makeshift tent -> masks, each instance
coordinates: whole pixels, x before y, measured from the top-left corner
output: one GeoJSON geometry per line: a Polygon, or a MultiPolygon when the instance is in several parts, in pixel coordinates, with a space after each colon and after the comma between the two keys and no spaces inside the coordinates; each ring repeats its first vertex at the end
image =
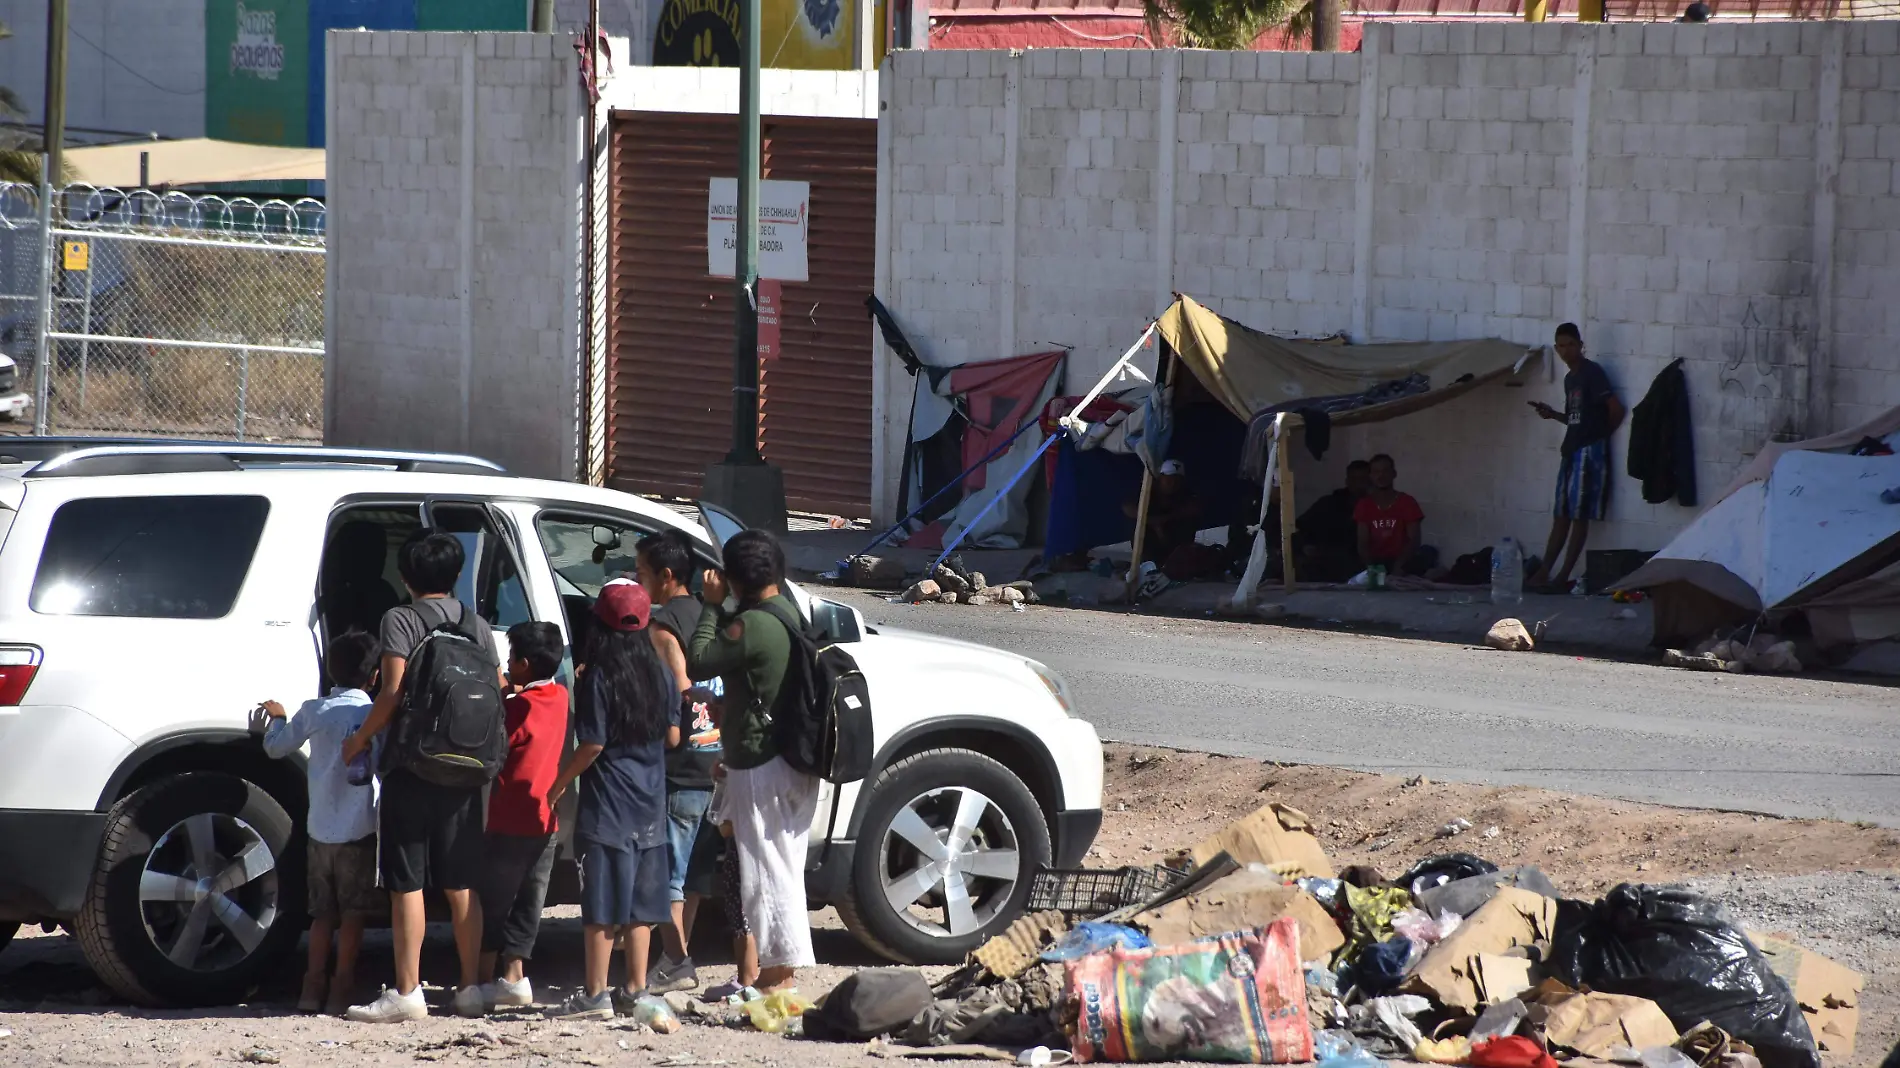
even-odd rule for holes
{"type": "Polygon", "coordinates": [[[1336,426],[1378,422],[1437,405],[1512,371],[1526,357],[1526,346],[1497,339],[1366,344],[1356,345],[1286,339],[1261,332],[1221,316],[1188,297],[1180,296],[1159,319],[1159,332],[1201,383],[1244,423],[1263,411],[1292,411],[1321,402],[1336,426]],[[1374,390],[1416,377],[1423,377],[1422,389],[1384,400],[1374,390]],[[1353,403],[1372,392],[1367,404],[1353,403]]]}
{"type": "Polygon", "coordinates": [[[916,380],[901,510],[907,510],[912,499],[923,503],[961,474],[959,491],[944,493],[924,509],[920,517],[928,524],[905,541],[908,546],[931,548],[959,540],[976,547],[1011,548],[1020,546],[1030,524],[1026,501],[1031,487],[1027,481],[1011,478],[1038,453],[1043,437],[1032,429],[1059,387],[1066,352],[1060,350],[945,368],[920,365],[916,380]]]}
{"type": "MultiPolygon", "coordinates": [[[[1295,514],[1288,435],[1304,424],[1297,411],[1316,408],[1326,412],[1335,426],[1379,422],[1435,406],[1519,369],[1530,354],[1524,345],[1496,339],[1354,345],[1283,338],[1264,333],[1221,316],[1186,296],[1180,296],[1158,319],[1156,328],[1185,368],[1243,423],[1265,413],[1272,418],[1269,460],[1263,485],[1260,523],[1264,524],[1276,482],[1280,487],[1281,545],[1284,584],[1292,589],[1291,531],[1295,514]]],[[[1234,597],[1237,604],[1250,599],[1265,567],[1266,545],[1264,530],[1257,532],[1247,571],[1234,597]]],[[[1145,477],[1136,536],[1134,568],[1138,568],[1152,472],[1145,477]]]]}
{"type": "Polygon", "coordinates": [[[1696,642],[1719,628],[1802,610],[1818,643],[1825,646],[1875,640],[1900,634],[1900,506],[1882,502],[1882,491],[1900,484],[1900,455],[1851,455],[1859,441],[1900,438],[1900,408],[1858,428],[1812,441],[1769,445],[1731,489],[1650,560],[1617,584],[1618,589],[1647,591],[1655,600],[1655,641],[1666,644],[1696,642]]]}

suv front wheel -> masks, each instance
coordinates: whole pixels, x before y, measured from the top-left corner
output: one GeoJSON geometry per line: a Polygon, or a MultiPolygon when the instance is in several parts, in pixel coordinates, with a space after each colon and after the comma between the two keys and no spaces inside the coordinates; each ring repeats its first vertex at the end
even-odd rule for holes
{"type": "Polygon", "coordinates": [[[246,998],[264,967],[300,937],[303,917],[286,907],[301,897],[301,858],[287,855],[294,828],[292,818],[269,792],[242,778],[222,773],[194,773],[165,777],[120,800],[108,814],[99,864],[75,925],[82,950],[97,975],[117,993],[143,1005],[230,1004],[246,998]]]}
{"type": "Polygon", "coordinates": [[[946,748],[911,755],[881,772],[872,783],[853,861],[850,900],[840,905],[840,914],[854,934],[885,956],[909,963],[957,963],[1021,914],[1036,869],[1050,862],[1049,830],[1040,805],[1021,779],[998,761],[970,750],[946,748]]]}

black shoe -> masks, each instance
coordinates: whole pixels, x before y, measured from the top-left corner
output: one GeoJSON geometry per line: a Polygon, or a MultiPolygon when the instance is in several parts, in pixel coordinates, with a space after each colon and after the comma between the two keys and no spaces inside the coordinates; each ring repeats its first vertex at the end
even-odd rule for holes
{"type": "Polygon", "coordinates": [[[638,999],[648,992],[644,989],[637,991],[629,991],[623,986],[616,986],[611,989],[611,1000],[613,1009],[616,1015],[623,1016],[635,1015],[638,999]]]}

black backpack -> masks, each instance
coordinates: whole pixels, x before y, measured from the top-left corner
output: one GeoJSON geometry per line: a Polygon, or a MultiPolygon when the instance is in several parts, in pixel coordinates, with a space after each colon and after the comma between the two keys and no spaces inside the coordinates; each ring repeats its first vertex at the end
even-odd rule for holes
{"type": "MultiPolygon", "coordinates": [[[[459,619],[451,622],[438,604],[431,607],[437,622],[407,660],[400,701],[384,763],[385,770],[405,769],[428,782],[450,787],[473,788],[491,783],[500,772],[508,752],[502,696],[497,677],[498,665],[485,622],[465,605],[459,619]]],[[[428,623],[422,600],[408,607],[428,623]]]]}
{"type": "Polygon", "coordinates": [[[872,768],[874,738],[868,686],[854,658],[817,627],[809,626],[780,604],[768,601],[758,606],[785,626],[793,641],[786,671],[769,718],[779,753],[792,768],[838,785],[863,780],[872,768]]]}

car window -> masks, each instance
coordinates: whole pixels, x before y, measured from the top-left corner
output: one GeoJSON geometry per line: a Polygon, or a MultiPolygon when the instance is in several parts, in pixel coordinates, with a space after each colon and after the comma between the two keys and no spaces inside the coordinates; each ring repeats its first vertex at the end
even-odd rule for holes
{"type": "Polygon", "coordinates": [[[649,532],[628,521],[592,516],[544,514],[536,520],[537,533],[559,582],[563,580],[590,600],[597,597],[602,586],[611,579],[621,577],[634,578],[637,543],[649,532]]]}
{"type": "Polygon", "coordinates": [[[29,601],[32,610],[41,614],[204,619],[223,617],[231,611],[251,564],[269,509],[268,499],[258,496],[95,497],[67,502],[55,512],[46,536],[29,601]]]}
{"type": "Polygon", "coordinates": [[[379,635],[383,614],[408,600],[398,566],[398,549],[423,525],[419,504],[378,503],[353,505],[336,512],[330,524],[319,571],[318,602],[327,634],[334,635],[353,629],[379,635]]]}
{"type": "Polygon", "coordinates": [[[477,612],[497,629],[504,630],[518,623],[533,619],[520,572],[512,551],[502,538],[485,508],[469,504],[435,504],[431,509],[435,527],[457,537],[463,544],[465,561],[455,589],[456,599],[475,606],[477,612]]]}

